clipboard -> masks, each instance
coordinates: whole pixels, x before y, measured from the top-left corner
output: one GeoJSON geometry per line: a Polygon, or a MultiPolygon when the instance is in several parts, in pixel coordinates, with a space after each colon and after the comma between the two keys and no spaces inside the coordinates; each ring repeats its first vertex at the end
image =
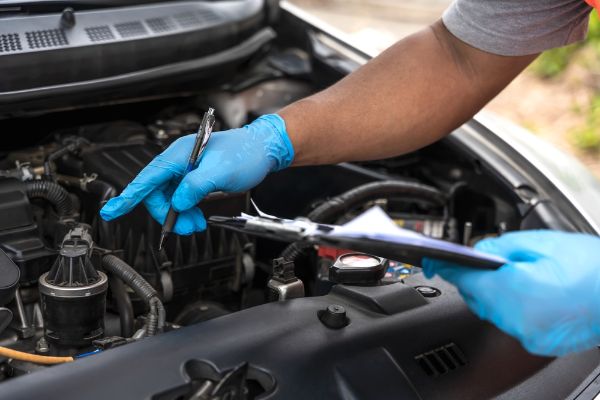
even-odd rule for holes
{"type": "Polygon", "coordinates": [[[423,258],[431,258],[478,269],[495,270],[508,262],[503,258],[478,251],[470,247],[435,239],[397,227],[379,207],[375,207],[344,226],[319,224],[303,218],[293,220],[280,218],[260,212],[258,216],[243,214],[238,217],[228,217],[214,216],[209,218],[209,224],[244,233],[278,241],[289,242],[301,241],[317,245],[323,245],[371,254],[421,267],[423,258]],[[368,226],[365,222],[372,223],[376,226],[362,230],[362,226],[368,226]]]}

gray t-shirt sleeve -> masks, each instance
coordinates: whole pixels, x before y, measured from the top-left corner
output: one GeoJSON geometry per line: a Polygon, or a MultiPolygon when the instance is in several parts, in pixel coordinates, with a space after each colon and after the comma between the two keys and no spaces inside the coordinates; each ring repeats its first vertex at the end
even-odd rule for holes
{"type": "Polygon", "coordinates": [[[512,56],[535,54],[552,48],[564,46],[584,39],[587,33],[589,12],[593,9],[582,0],[454,0],[443,16],[443,23],[453,35],[470,45],[481,50],[499,55],[512,56]]]}

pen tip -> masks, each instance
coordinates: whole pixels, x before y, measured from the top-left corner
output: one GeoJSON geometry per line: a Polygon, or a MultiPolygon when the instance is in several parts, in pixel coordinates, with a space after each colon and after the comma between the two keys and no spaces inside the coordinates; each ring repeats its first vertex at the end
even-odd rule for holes
{"type": "Polygon", "coordinates": [[[158,250],[161,251],[162,251],[166,237],[167,237],[167,233],[165,232],[161,232],[160,240],[159,241],[158,250]]]}

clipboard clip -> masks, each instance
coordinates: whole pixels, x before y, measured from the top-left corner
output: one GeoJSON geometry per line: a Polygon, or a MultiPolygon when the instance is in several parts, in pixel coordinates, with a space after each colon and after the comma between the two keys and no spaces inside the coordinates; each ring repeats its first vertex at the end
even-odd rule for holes
{"type": "Polygon", "coordinates": [[[274,236],[284,240],[296,241],[299,240],[305,240],[311,237],[324,234],[332,231],[334,227],[313,222],[305,218],[298,218],[293,220],[278,218],[270,216],[253,216],[244,213],[239,217],[234,217],[230,218],[224,217],[212,217],[209,219],[211,223],[235,229],[242,230],[247,233],[259,234],[274,236]]]}

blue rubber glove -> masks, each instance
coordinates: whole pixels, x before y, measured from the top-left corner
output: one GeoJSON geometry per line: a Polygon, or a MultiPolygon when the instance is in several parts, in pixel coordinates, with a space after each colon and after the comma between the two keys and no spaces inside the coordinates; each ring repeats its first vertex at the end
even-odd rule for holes
{"type": "Polygon", "coordinates": [[[219,191],[230,192],[242,192],[250,189],[262,181],[268,173],[280,170],[290,165],[293,161],[294,151],[282,118],[274,114],[263,116],[242,128],[213,133],[197,168],[182,178],[195,140],[195,135],[188,135],[177,140],[144,168],[119,196],[110,200],[100,211],[102,218],[109,221],[128,213],[142,201],[153,218],[162,225],[172,201],[173,208],[180,213],[174,228],[174,233],[186,235],[206,229],[206,220],[196,205],[211,192],[219,191]]]}
{"type": "Polygon", "coordinates": [[[518,339],[530,353],[547,356],[560,356],[573,352],[589,349],[600,344],[600,238],[596,236],[552,231],[524,231],[506,234],[499,238],[482,240],[475,246],[477,250],[505,257],[510,262],[495,271],[477,270],[428,259],[423,264],[425,274],[429,279],[436,274],[455,285],[472,311],[481,318],[490,321],[503,331],[518,339]]]}

